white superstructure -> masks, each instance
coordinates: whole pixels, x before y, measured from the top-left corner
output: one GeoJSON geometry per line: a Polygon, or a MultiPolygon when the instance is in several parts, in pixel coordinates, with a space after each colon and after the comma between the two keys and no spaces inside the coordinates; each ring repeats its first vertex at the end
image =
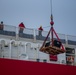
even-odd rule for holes
{"type": "MultiPolygon", "coordinates": [[[[32,61],[37,61],[39,60],[40,62],[44,62],[45,59],[47,63],[52,63],[65,64],[69,62],[66,61],[67,57],[71,56],[70,55],[74,56],[74,66],[76,62],[76,55],[75,57],[76,53],[76,49],[75,51],[76,45],[76,36],[72,36],[63,34],[58,34],[58,35],[62,42],[64,46],[67,50],[67,52],[62,54],[59,54],[58,56],[58,60],[56,61],[50,61],[49,59],[49,55],[39,51],[40,48],[44,40],[45,39],[48,32],[47,31],[43,31],[42,34],[42,36],[39,36],[38,34],[38,30],[25,28],[23,33],[21,34],[18,33],[19,28],[12,26],[4,25],[4,30],[2,30],[4,31],[0,30],[0,58],[6,58],[13,59],[24,60],[29,61],[27,60],[32,61]],[[69,48],[73,49],[71,51],[71,52],[68,53],[68,49],[70,51],[69,48]]],[[[51,37],[50,35],[47,41],[48,41],[52,38],[51,37]]]]}

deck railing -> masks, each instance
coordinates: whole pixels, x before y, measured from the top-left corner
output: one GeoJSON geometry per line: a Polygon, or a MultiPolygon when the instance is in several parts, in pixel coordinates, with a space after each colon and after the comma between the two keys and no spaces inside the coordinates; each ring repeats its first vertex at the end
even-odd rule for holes
{"type": "MultiPolygon", "coordinates": [[[[48,31],[42,31],[42,35],[39,35],[39,30],[31,29],[25,28],[23,32],[24,33],[19,33],[19,28],[14,26],[6,25],[4,25],[4,29],[2,30],[0,30],[0,35],[11,36],[16,37],[16,39],[20,38],[18,37],[28,39],[33,39],[37,40],[44,41],[44,40],[46,37],[48,33],[48,31]],[[17,37],[17,35],[18,35],[18,36],[17,37]]],[[[67,44],[67,43],[71,45],[76,45],[76,36],[74,36],[62,34],[57,33],[60,39],[63,44],[67,44]]],[[[48,40],[49,42],[51,38],[51,34],[48,38],[48,40]]],[[[56,36],[54,35],[55,40],[56,38],[56,36]]]]}

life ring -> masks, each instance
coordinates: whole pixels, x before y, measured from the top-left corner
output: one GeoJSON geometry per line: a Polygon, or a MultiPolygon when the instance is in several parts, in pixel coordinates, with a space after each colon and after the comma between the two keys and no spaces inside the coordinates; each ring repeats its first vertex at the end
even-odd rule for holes
{"type": "Polygon", "coordinates": [[[68,58],[67,56],[67,61],[72,62],[74,62],[74,57],[73,56],[69,56],[68,58]]]}

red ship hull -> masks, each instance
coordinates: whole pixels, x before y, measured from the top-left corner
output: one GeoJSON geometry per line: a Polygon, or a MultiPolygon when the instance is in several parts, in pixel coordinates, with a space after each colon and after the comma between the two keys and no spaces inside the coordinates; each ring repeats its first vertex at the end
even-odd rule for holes
{"type": "Polygon", "coordinates": [[[57,64],[44,63],[38,62],[25,61],[17,60],[5,59],[1,59],[0,57],[0,75],[76,75],[76,66],[61,65],[57,64]]]}

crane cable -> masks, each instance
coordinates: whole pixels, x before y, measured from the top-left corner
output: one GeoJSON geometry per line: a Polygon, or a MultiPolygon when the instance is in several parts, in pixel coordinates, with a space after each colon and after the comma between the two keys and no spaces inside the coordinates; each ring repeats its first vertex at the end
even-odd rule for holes
{"type": "Polygon", "coordinates": [[[42,28],[47,28],[51,26],[46,26],[42,28]]]}
{"type": "MultiPolygon", "coordinates": [[[[53,14],[52,9],[52,0],[50,0],[50,4],[51,10],[51,18],[50,16],[51,20],[52,22],[53,20],[53,16],[52,12],[53,14]]],[[[47,28],[51,26],[46,26],[42,28],[47,28]]]]}
{"type": "MultiPolygon", "coordinates": [[[[52,22],[53,22],[53,18],[52,9],[52,0],[50,0],[50,4],[51,10],[51,17],[50,17],[52,22]]],[[[45,26],[47,27],[43,27],[43,28],[47,28],[51,26],[45,26]]]]}
{"type": "Polygon", "coordinates": [[[50,1],[51,13],[52,15],[52,0],[50,0],[50,1]]]}
{"type": "Polygon", "coordinates": [[[51,21],[53,21],[53,17],[52,6],[52,0],[50,0],[50,4],[51,10],[51,21]]]}

